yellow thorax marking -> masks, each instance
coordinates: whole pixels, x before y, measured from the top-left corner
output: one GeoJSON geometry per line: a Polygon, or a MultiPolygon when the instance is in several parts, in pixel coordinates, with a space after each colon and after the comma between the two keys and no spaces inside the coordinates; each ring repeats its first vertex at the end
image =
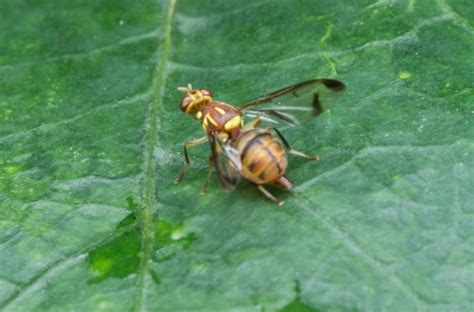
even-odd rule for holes
{"type": "Polygon", "coordinates": [[[215,110],[222,115],[225,115],[225,110],[219,107],[215,107],[215,110]]]}
{"type": "Polygon", "coordinates": [[[204,130],[207,130],[208,123],[207,116],[209,115],[205,115],[202,121],[202,126],[204,130]]]}
{"type": "Polygon", "coordinates": [[[213,124],[214,126],[218,126],[218,125],[214,119],[209,114],[204,115],[202,122],[202,126],[204,130],[208,130],[207,129],[209,122],[213,124]]]}
{"type": "Polygon", "coordinates": [[[211,114],[207,114],[206,116],[206,120],[207,118],[211,124],[212,123],[214,126],[218,126],[218,123],[209,115],[211,114]]]}
{"type": "Polygon", "coordinates": [[[196,114],[196,118],[199,119],[201,119],[202,115],[202,112],[200,111],[199,110],[196,114]]]}
{"type": "Polygon", "coordinates": [[[237,116],[235,116],[228,121],[226,123],[224,127],[226,131],[229,131],[240,126],[241,124],[241,118],[238,114],[237,116]]]}

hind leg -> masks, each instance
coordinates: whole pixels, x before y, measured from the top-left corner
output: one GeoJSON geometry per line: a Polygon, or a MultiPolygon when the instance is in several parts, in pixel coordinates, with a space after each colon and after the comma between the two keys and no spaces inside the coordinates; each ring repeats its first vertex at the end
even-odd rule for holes
{"type": "Polygon", "coordinates": [[[267,190],[261,185],[257,185],[257,187],[267,198],[271,200],[276,204],[279,206],[281,206],[285,203],[283,201],[279,200],[274,196],[267,190]]]}
{"type": "Polygon", "coordinates": [[[321,156],[317,155],[309,155],[303,152],[292,149],[285,137],[275,128],[274,127],[270,127],[266,129],[272,130],[276,133],[283,143],[290,154],[293,154],[307,159],[314,160],[319,160],[321,156]]]}

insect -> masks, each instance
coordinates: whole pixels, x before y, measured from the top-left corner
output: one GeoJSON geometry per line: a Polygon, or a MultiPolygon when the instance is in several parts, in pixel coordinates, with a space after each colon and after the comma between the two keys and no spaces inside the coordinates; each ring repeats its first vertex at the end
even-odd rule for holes
{"type": "Polygon", "coordinates": [[[272,123],[294,126],[323,112],[326,107],[336,100],[337,95],[345,89],[345,85],[340,81],[332,79],[314,79],[287,87],[257,98],[235,107],[226,103],[213,100],[211,91],[207,89],[193,89],[191,85],[177,89],[187,94],[180,100],[180,109],[198,120],[206,133],[204,137],[183,143],[185,163],[180,176],[176,179],[176,183],[180,182],[185,175],[190,163],[187,149],[209,141],[211,145],[211,153],[209,158],[210,168],[204,185],[201,189],[201,193],[205,192],[212,173],[212,164],[216,168],[222,185],[227,189],[233,189],[242,177],[255,184],[269,198],[279,205],[283,204],[262,186],[271,183],[290,190],[294,184],[285,176],[287,164],[286,154],[280,143],[270,132],[275,132],[290,153],[310,159],[319,159],[319,156],[311,156],[292,149],[286,140],[275,127],[261,128],[256,128],[262,120],[272,123]],[[248,124],[244,125],[243,116],[247,116],[254,119],[248,124]]]}

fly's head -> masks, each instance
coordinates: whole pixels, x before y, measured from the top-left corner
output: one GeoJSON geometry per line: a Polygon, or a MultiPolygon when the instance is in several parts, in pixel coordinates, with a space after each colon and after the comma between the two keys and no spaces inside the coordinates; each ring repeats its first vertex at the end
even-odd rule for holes
{"type": "Polygon", "coordinates": [[[181,100],[179,105],[181,110],[182,111],[197,118],[197,114],[201,109],[204,106],[212,101],[212,94],[210,90],[206,89],[193,89],[190,83],[187,87],[179,87],[178,90],[185,93],[185,96],[181,100]]]}

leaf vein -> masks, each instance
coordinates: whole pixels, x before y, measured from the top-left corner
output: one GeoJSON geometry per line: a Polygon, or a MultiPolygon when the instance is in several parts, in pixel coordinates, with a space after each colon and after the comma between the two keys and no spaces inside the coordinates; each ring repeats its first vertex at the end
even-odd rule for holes
{"type": "Polygon", "coordinates": [[[79,263],[86,258],[86,254],[111,241],[123,235],[128,233],[136,228],[138,224],[135,222],[115,231],[98,241],[82,249],[66,258],[60,259],[52,263],[30,279],[30,281],[14,291],[3,303],[0,308],[7,311],[11,310],[24,298],[29,294],[40,290],[48,285],[47,283],[51,278],[69,268],[79,263]]]}
{"type": "Polygon", "coordinates": [[[459,25],[472,34],[474,34],[474,27],[470,24],[468,20],[463,17],[450,6],[446,1],[447,0],[439,0],[438,2],[441,7],[442,10],[448,15],[459,25]]]}
{"type": "Polygon", "coordinates": [[[307,188],[307,187],[311,187],[315,184],[338,173],[354,163],[358,159],[375,154],[385,153],[390,152],[398,153],[409,152],[426,152],[427,149],[444,150],[450,147],[461,144],[472,144],[472,142],[468,140],[460,140],[450,144],[436,145],[405,146],[403,145],[377,146],[371,146],[360,150],[351,158],[337,167],[327,171],[301,184],[294,189],[297,190],[303,190],[307,188]]]}
{"type": "Polygon", "coordinates": [[[101,105],[90,110],[72,117],[59,121],[46,123],[36,127],[24,130],[1,137],[0,138],[0,144],[25,137],[30,137],[33,133],[37,132],[41,132],[50,130],[62,125],[70,124],[86,116],[93,115],[97,113],[102,111],[119,107],[133,103],[139,100],[143,100],[148,98],[148,93],[139,93],[139,94],[116,101],[109,103],[101,105]]]}
{"type": "Polygon", "coordinates": [[[160,104],[163,98],[163,92],[167,77],[167,67],[171,52],[171,43],[172,21],[176,0],[169,0],[165,19],[162,27],[164,35],[163,39],[159,41],[158,48],[161,53],[161,57],[157,63],[150,91],[151,98],[149,112],[149,123],[147,127],[147,132],[144,139],[146,145],[144,157],[145,161],[144,165],[143,194],[142,202],[143,207],[139,212],[141,232],[142,236],[140,258],[137,280],[134,307],[134,311],[142,311],[145,291],[145,277],[150,259],[153,251],[154,243],[153,212],[153,204],[155,200],[155,152],[158,128],[158,113],[160,104]]]}
{"type": "MultiPolygon", "coordinates": [[[[322,215],[323,214],[315,209],[309,208],[307,204],[309,204],[308,200],[298,197],[299,201],[296,201],[296,205],[311,215],[315,219],[321,222],[325,226],[337,237],[342,241],[345,248],[361,258],[371,267],[376,271],[377,271],[387,278],[403,292],[415,305],[418,311],[424,311],[425,307],[424,304],[410,286],[409,286],[395,274],[385,269],[383,265],[376,259],[363,250],[363,249],[355,240],[350,237],[350,235],[340,228],[326,216],[322,215]],[[303,201],[305,205],[301,204],[303,201]]],[[[316,204],[310,203],[314,206],[316,204]]]]}
{"type": "Polygon", "coordinates": [[[43,59],[40,59],[29,62],[13,64],[8,64],[0,65],[0,71],[13,69],[47,63],[52,63],[60,61],[71,60],[76,60],[84,58],[98,55],[104,52],[112,51],[117,48],[127,45],[138,43],[143,41],[149,39],[156,37],[157,31],[156,30],[138,35],[125,38],[118,41],[118,42],[107,45],[88,51],[79,52],[75,53],[70,53],[54,56],[47,57],[43,59]]]}
{"type": "Polygon", "coordinates": [[[237,70],[239,71],[255,69],[257,67],[278,67],[277,65],[288,63],[292,63],[301,59],[319,57],[324,59],[329,58],[333,58],[347,55],[355,52],[359,52],[372,47],[379,47],[390,46],[397,43],[402,42],[408,39],[415,37],[420,29],[442,22],[455,19],[452,16],[447,14],[443,14],[422,21],[414,26],[413,28],[405,33],[391,39],[379,40],[374,40],[346,50],[338,51],[331,51],[325,50],[303,53],[293,56],[269,62],[249,63],[242,63],[219,66],[208,67],[204,66],[175,62],[170,62],[170,65],[176,69],[202,71],[223,71],[237,70]]]}

